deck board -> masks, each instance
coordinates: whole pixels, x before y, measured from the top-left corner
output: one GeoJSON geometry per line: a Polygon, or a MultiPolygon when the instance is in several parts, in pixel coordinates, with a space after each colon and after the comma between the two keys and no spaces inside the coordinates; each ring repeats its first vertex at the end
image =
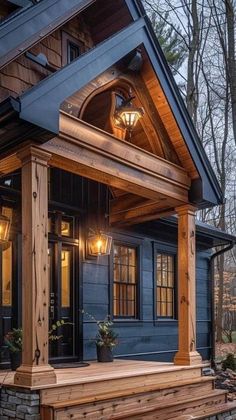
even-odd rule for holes
{"type": "MultiPolygon", "coordinates": [[[[42,389],[75,384],[93,383],[97,381],[109,381],[113,379],[128,378],[143,375],[161,374],[167,372],[182,372],[191,369],[199,369],[207,365],[203,364],[194,366],[176,366],[172,363],[154,362],[116,359],[111,363],[99,363],[95,361],[91,361],[89,366],[81,368],[75,368],[57,369],[55,370],[57,379],[57,383],[49,386],[43,385],[32,388],[35,389],[42,389]]],[[[8,371],[0,371],[0,384],[13,385],[14,372],[8,371]]]]}

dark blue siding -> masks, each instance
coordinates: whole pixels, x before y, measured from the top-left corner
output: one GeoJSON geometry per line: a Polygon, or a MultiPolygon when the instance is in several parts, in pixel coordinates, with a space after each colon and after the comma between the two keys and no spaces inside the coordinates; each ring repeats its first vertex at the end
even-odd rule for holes
{"type": "MultiPolygon", "coordinates": [[[[172,361],[178,346],[178,322],[174,320],[154,320],[154,300],[153,295],[154,291],[153,264],[153,251],[155,242],[150,239],[142,238],[138,235],[140,245],[142,249],[141,256],[141,280],[142,287],[140,292],[142,296],[141,303],[141,320],[119,321],[114,321],[114,327],[119,335],[119,343],[114,352],[115,356],[125,358],[145,360],[172,361]]],[[[83,295],[84,309],[91,314],[98,320],[103,319],[110,312],[109,301],[110,292],[109,269],[109,260],[106,256],[97,261],[87,261],[83,263],[83,295]]],[[[211,335],[211,302],[209,268],[210,252],[197,252],[197,259],[196,269],[197,277],[197,346],[204,359],[210,359],[211,335]]],[[[96,323],[91,321],[88,316],[85,316],[83,325],[84,355],[85,360],[96,358],[94,339],[96,335],[96,323]]],[[[158,249],[164,249],[171,244],[158,242],[158,249]]],[[[172,243],[176,243],[175,235],[172,243]]],[[[123,233],[121,238],[126,239],[123,233]]],[[[127,241],[130,242],[130,237],[127,237],[127,241]]]]}

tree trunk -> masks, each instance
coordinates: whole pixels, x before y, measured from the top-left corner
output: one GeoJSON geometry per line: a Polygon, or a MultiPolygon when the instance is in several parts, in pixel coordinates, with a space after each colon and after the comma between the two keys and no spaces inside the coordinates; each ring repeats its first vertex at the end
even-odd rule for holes
{"type": "Polygon", "coordinates": [[[231,0],[225,0],[226,16],[227,33],[228,43],[228,73],[230,89],[231,97],[232,117],[232,121],[234,137],[235,145],[236,143],[236,71],[235,48],[235,13],[234,6],[231,0]]]}

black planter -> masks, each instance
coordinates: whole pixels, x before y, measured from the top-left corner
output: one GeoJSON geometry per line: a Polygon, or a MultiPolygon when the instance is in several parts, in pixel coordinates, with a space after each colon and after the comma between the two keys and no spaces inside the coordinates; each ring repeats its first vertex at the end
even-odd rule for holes
{"type": "Polygon", "coordinates": [[[106,346],[98,346],[97,344],[97,361],[100,362],[113,362],[113,354],[111,348],[106,346]]]}
{"type": "Polygon", "coordinates": [[[14,371],[21,365],[22,359],[22,353],[20,352],[10,352],[10,356],[11,370],[14,371]]]}

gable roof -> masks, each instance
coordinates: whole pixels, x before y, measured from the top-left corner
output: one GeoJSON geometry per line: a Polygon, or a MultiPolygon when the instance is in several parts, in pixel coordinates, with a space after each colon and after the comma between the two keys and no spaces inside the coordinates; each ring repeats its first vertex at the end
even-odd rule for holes
{"type": "MultiPolygon", "coordinates": [[[[20,118],[42,128],[54,133],[59,133],[59,117],[60,107],[63,101],[139,46],[143,45],[158,79],[167,98],[179,128],[201,179],[193,180],[190,192],[190,200],[200,206],[205,207],[222,203],[222,195],[217,180],[205,153],[177,87],[149,21],[139,0],[125,0],[134,21],[129,25],[101,43],[71,63],[47,78],[19,97],[19,114],[20,118]]],[[[89,5],[89,1],[70,0],[70,3],[79,3],[81,7],[85,7],[85,3],[89,5]]],[[[55,5],[55,0],[44,0],[41,4],[48,5],[52,3],[55,5]]]]}
{"type": "Polygon", "coordinates": [[[0,24],[0,69],[15,59],[25,51],[54,31],[64,23],[76,15],[86,7],[94,2],[96,0],[44,0],[33,6],[26,7],[11,17],[11,19],[7,19],[0,24]]]}

